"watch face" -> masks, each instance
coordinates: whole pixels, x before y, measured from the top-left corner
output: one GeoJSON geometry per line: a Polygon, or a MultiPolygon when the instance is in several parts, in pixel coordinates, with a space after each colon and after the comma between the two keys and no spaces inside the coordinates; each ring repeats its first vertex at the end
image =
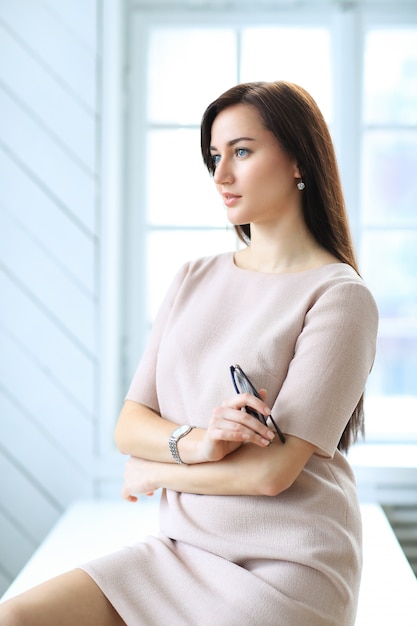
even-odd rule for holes
{"type": "Polygon", "coordinates": [[[174,431],[173,435],[176,437],[178,437],[186,433],[189,429],[190,428],[189,425],[182,425],[174,431]]]}

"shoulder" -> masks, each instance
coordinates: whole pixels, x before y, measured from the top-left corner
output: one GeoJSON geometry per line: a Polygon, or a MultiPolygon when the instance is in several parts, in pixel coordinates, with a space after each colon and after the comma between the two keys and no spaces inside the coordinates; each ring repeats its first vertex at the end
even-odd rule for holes
{"type": "Polygon", "coordinates": [[[233,257],[233,252],[225,252],[220,254],[201,257],[188,261],[186,265],[192,273],[200,271],[213,270],[218,269],[222,269],[226,266],[230,264],[233,257]]]}
{"type": "Polygon", "coordinates": [[[327,290],[336,289],[342,292],[346,291],[352,293],[358,294],[357,297],[364,297],[368,299],[374,300],[371,292],[364,279],[350,266],[344,263],[338,263],[327,266],[327,271],[324,276],[323,285],[324,289],[327,290]]]}
{"type": "Polygon", "coordinates": [[[321,266],[312,271],[312,275],[314,272],[315,281],[319,284],[327,285],[338,284],[342,284],[347,282],[351,282],[359,284],[365,284],[363,278],[359,276],[357,272],[348,264],[341,262],[336,262],[321,266]]]}
{"type": "Polygon", "coordinates": [[[183,264],[178,273],[178,275],[184,279],[191,280],[195,278],[201,279],[205,275],[223,275],[226,269],[232,265],[233,253],[229,252],[221,254],[201,257],[191,260],[183,264]]]}
{"type": "Polygon", "coordinates": [[[321,268],[316,277],[314,287],[311,294],[310,309],[311,313],[319,313],[334,320],[337,315],[343,324],[367,325],[376,331],[379,316],[376,302],[367,284],[356,272],[352,267],[343,263],[335,263],[321,268]]]}
{"type": "Polygon", "coordinates": [[[187,297],[198,288],[205,290],[212,285],[224,280],[227,274],[227,268],[231,262],[231,253],[224,253],[214,256],[210,256],[202,257],[185,262],[177,270],[172,279],[166,294],[165,299],[170,302],[179,301],[187,297]]]}
{"type": "Polygon", "coordinates": [[[312,272],[309,276],[305,276],[306,281],[310,286],[312,292],[317,299],[326,294],[344,294],[342,293],[356,294],[358,298],[362,297],[374,300],[372,294],[363,278],[350,266],[344,263],[335,263],[323,266],[312,272]]]}

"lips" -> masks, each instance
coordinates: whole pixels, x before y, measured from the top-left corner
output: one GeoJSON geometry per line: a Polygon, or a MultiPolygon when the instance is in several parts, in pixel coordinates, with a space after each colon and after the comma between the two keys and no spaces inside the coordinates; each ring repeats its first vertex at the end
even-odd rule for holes
{"type": "Polygon", "coordinates": [[[227,206],[231,206],[237,202],[241,197],[241,196],[229,193],[222,193],[223,200],[225,205],[227,206]]]}

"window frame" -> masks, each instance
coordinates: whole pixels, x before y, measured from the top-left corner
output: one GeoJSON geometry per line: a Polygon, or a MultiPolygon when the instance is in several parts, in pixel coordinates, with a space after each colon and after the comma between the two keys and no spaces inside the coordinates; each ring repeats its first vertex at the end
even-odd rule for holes
{"type": "MultiPolygon", "coordinates": [[[[158,25],[237,27],[271,24],[275,21],[288,26],[329,26],[335,61],[333,75],[333,119],[332,130],[347,204],[350,208],[349,218],[356,248],[360,248],[360,158],[362,135],[362,61],[366,31],[370,28],[399,26],[417,22],[417,10],[406,3],[372,6],[365,2],[336,7],[334,3],[287,8],[278,7],[276,11],[237,12],[232,10],[209,12],[195,9],[188,11],[162,11],[155,8],[146,10],[135,4],[127,8],[123,20],[114,21],[103,19],[104,32],[119,31],[113,44],[118,52],[117,64],[107,61],[107,75],[103,65],[103,94],[110,94],[109,85],[122,85],[122,97],[113,99],[113,108],[107,118],[118,121],[114,139],[103,143],[102,154],[102,171],[109,171],[115,164],[112,146],[116,145],[122,164],[114,185],[102,183],[103,197],[110,189],[113,193],[113,208],[110,200],[103,205],[104,225],[103,260],[110,251],[110,260],[115,260],[117,277],[110,289],[103,286],[104,302],[112,308],[115,315],[107,315],[107,321],[103,326],[108,345],[103,349],[103,372],[101,388],[112,388],[106,394],[111,401],[107,409],[100,442],[112,441],[117,400],[121,401],[146,341],[148,327],[142,289],[146,289],[145,248],[147,227],[142,190],[146,182],[146,156],[140,148],[146,136],[146,114],[143,90],[146,80],[147,45],[149,28],[158,25]],[[132,124],[136,125],[135,136],[143,141],[130,142],[132,124]],[[121,358],[119,366],[105,366],[117,356],[121,358]],[[114,206],[117,206],[117,228],[114,234],[114,206]],[[115,375],[117,380],[109,384],[109,373],[115,375]],[[120,298],[120,305],[114,305],[114,294],[120,298]],[[351,93],[351,99],[346,98],[346,93],[351,93]]],[[[365,443],[353,450],[352,461],[361,466],[373,465],[417,467],[417,442],[406,457],[401,456],[402,445],[365,443]],[[366,453],[370,445],[374,452],[379,451],[378,462],[366,453]]],[[[103,116],[103,137],[109,136],[103,116]]],[[[108,443],[103,443],[102,449],[108,451],[108,443]]],[[[108,271],[109,260],[102,271],[108,271]]]]}

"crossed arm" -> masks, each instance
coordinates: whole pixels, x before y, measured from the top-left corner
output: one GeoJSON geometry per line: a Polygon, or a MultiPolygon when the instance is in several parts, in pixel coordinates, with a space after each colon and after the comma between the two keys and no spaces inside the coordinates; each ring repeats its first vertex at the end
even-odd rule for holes
{"type": "MultiPolygon", "coordinates": [[[[151,494],[160,487],[182,492],[212,495],[261,495],[274,496],[288,488],[295,480],[315,450],[313,445],[297,437],[287,436],[287,442],[283,445],[269,428],[241,409],[245,406],[250,406],[266,415],[270,415],[270,410],[263,401],[249,394],[238,394],[214,409],[207,429],[196,428],[179,441],[179,453],[185,464],[179,465],[173,462],[168,445],[169,436],[176,425],[164,419],[147,407],[132,401],[126,401],[116,426],[115,440],[120,452],[131,456],[126,465],[125,477],[122,494],[127,500],[135,501],[140,494],[151,494]]],[[[265,391],[260,394],[265,398],[265,391]]]]}

